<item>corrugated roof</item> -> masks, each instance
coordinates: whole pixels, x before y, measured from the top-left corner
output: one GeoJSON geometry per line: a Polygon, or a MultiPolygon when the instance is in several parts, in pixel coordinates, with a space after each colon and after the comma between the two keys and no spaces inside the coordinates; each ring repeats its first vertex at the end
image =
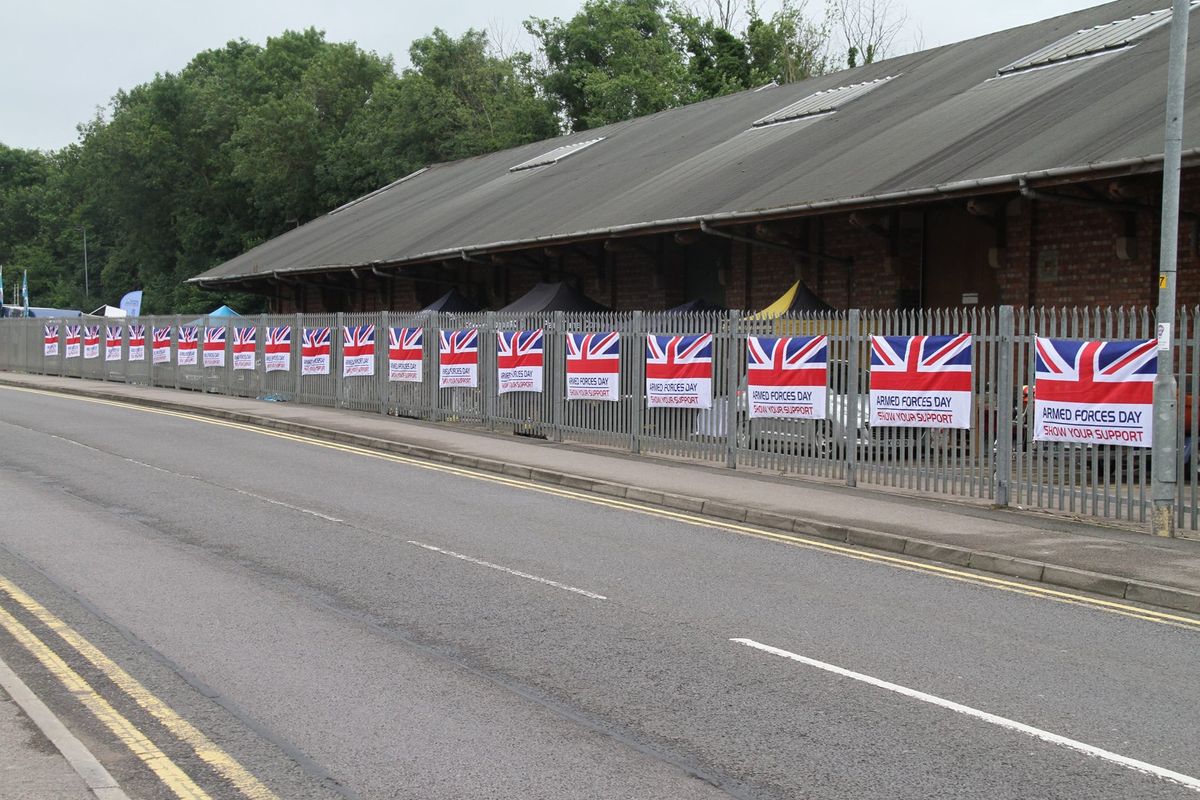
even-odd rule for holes
{"type": "Polygon", "coordinates": [[[762,127],[830,113],[834,112],[851,101],[879,87],[897,76],[886,76],[875,80],[819,91],[757,120],[752,123],[753,127],[762,127]]]}
{"type": "MultiPolygon", "coordinates": [[[[973,185],[1015,186],[1015,176],[1049,171],[1078,172],[1102,165],[1162,158],[1168,26],[1145,31],[1134,47],[996,78],[998,70],[1082,30],[1159,11],[1164,0],[1121,0],[1039,23],[794,84],[736,94],[581,133],[430,168],[265,243],[200,276],[198,280],[234,280],[268,274],[409,263],[528,243],[677,227],[711,221],[870,202],[973,185]],[[822,91],[893,77],[884,88],[863,94],[834,113],[755,129],[752,123],[822,91]],[[509,171],[512,166],[574,146],[576,151],[550,168],[509,171]],[[603,136],[602,147],[575,147],[603,136]]],[[[1189,87],[1184,150],[1200,147],[1200,57],[1193,53],[1189,65],[1189,87]]]]}
{"type": "Polygon", "coordinates": [[[1159,26],[1169,23],[1173,10],[1168,8],[1080,30],[1005,66],[998,70],[1000,75],[1053,64],[1107,51],[1120,49],[1131,46],[1137,39],[1159,26]]]}

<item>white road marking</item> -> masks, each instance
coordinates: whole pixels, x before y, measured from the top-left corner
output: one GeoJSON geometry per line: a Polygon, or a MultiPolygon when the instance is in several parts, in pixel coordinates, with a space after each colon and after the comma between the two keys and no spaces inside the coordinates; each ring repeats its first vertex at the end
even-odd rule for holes
{"type": "Polygon", "coordinates": [[[176,477],[192,480],[255,499],[264,502],[335,523],[344,524],[344,520],[306,508],[298,506],[235,487],[228,486],[211,481],[199,476],[178,472],[107,451],[64,437],[54,434],[45,434],[50,437],[76,446],[122,460],[129,463],[176,477]]]}
{"type": "Polygon", "coordinates": [[[422,542],[410,540],[406,543],[419,547],[512,575],[582,595],[596,600],[607,600],[607,597],[593,592],[535,575],[516,570],[422,542]]]}
{"type": "Polygon", "coordinates": [[[1075,740],[933,695],[839,667],[749,639],[734,637],[731,641],[873,686],[950,710],[988,723],[1117,764],[1121,766],[1177,784],[1196,791],[1200,791],[1200,779],[1115,753],[1075,740]]]}

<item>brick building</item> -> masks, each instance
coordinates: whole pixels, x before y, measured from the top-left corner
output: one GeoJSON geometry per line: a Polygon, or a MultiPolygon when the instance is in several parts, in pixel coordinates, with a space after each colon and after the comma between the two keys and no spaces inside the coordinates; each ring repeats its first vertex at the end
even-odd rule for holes
{"type": "MultiPolygon", "coordinates": [[[[833,308],[910,308],[970,305],[1139,305],[1155,303],[1169,9],[1159,0],[1122,0],[1034,24],[785,86],[770,86],[503,152],[427,168],[286,233],[194,279],[204,287],[262,292],[276,311],[410,310],[421,307],[453,286],[490,309],[504,306],[540,281],[564,280],[610,308],[659,309],[699,298],[734,308],[764,308],[798,279],[833,308]]],[[[1200,304],[1200,95],[1193,89],[1187,99],[1179,263],[1179,303],[1200,304]]],[[[1200,57],[1189,57],[1189,87],[1200,85],[1200,57]]]]}

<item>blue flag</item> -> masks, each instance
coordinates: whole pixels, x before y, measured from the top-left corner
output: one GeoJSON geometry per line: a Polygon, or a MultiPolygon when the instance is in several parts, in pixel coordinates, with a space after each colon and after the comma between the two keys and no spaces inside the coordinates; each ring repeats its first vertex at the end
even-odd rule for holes
{"type": "Polygon", "coordinates": [[[29,306],[29,296],[27,278],[27,270],[23,271],[22,286],[22,300],[25,312],[25,316],[28,316],[29,306]]]}
{"type": "Polygon", "coordinates": [[[140,316],[140,311],[143,293],[141,289],[127,293],[123,296],[119,303],[119,307],[126,312],[127,316],[135,317],[140,316]]]}

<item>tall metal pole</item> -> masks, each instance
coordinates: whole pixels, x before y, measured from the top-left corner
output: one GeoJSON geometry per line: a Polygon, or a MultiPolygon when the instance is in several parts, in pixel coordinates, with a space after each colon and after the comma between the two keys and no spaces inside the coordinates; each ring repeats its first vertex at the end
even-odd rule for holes
{"type": "Polygon", "coordinates": [[[90,293],[88,273],[88,258],[87,241],[86,226],[80,225],[76,228],[81,231],[83,236],[83,250],[84,260],[85,282],[85,297],[90,298],[90,293]]]}
{"type": "Polygon", "coordinates": [[[1178,390],[1174,369],[1173,324],[1176,313],[1176,281],[1179,228],[1179,195],[1190,0],[1174,0],[1171,28],[1165,127],[1160,253],[1159,295],[1157,313],[1158,358],[1154,392],[1152,495],[1154,507],[1152,525],[1154,535],[1169,537],[1175,534],[1174,515],[1177,485],[1177,451],[1176,447],[1178,390]]]}

